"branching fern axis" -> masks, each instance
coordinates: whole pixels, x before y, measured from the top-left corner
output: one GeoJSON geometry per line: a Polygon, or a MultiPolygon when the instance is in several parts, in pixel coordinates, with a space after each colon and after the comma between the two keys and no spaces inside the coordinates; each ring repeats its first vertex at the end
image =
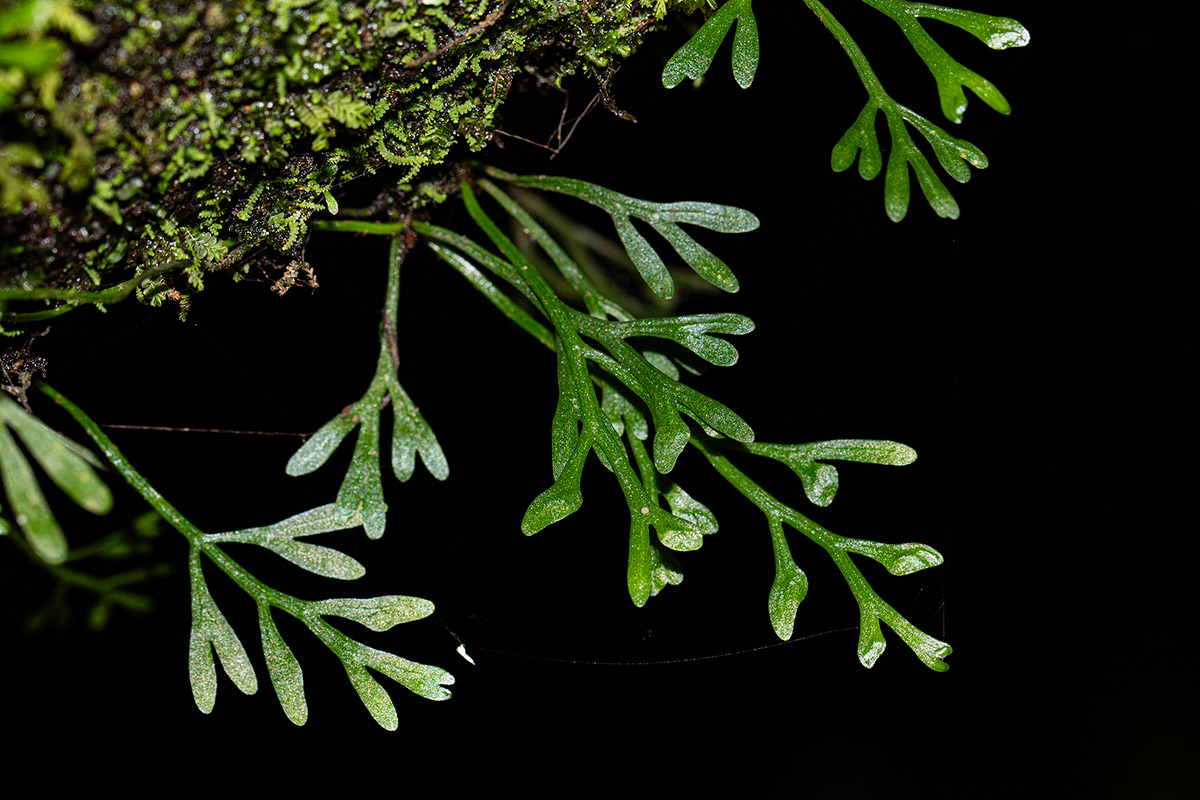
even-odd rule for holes
{"type": "Polygon", "coordinates": [[[334,503],[315,508],[269,526],[215,534],[201,532],[150,485],[103,432],[80,408],[44,382],[38,386],[82,426],[110,463],[162,517],[186,538],[189,546],[188,567],[192,596],[192,627],[189,642],[189,672],[194,699],[201,712],[212,712],[217,692],[216,660],[240,691],[253,695],[258,689],[257,675],[244,645],[212,598],[203,569],[203,558],[213,563],[256,603],[263,649],[268,671],[285,714],[297,725],[305,724],[308,714],[303,685],[303,671],[271,620],[274,609],[296,618],[337,656],[368,711],[384,729],[397,730],[398,719],[393,702],[381,685],[367,672],[368,668],[386,675],[414,693],[433,700],[449,699],[450,694],[444,687],[454,683],[453,675],[439,668],[410,661],[361,643],[330,625],[323,617],[337,615],[378,631],[431,614],[434,604],[419,598],[393,596],[306,601],[272,588],[247,571],[219,545],[227,543],[255,544],[275,552],[301,568],[326,577],[345,580],[360,577],[364,571],[359,562],[335,549],[296,540],[317,534],[364,525],[362,515],[346,515],[334,503]]]}

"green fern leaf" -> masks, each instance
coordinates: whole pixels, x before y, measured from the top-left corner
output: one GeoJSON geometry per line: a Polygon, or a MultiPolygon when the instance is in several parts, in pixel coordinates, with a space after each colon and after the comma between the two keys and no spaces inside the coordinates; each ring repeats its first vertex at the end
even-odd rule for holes
{"type": "Polygon", "coordinates": [[[669,59],[662,72],[662,82],[665,88],[674,88],[686,77],[696,80],[707,72],[718,49],[735,21],[737,25],[733,46],[732,62],[735,81],[744,89],[751,85],[759,62],[759,41],[757,23],[751,7],[752,0],[729,0],[702,26],[700,30],[669,59]]]}
{"type": "Polygon", "coordinates": [[[708,282],[728,292],[737,292],[738,280],[725,263],[695,241],[679,225],[689,224],[724,233],[741,233],[757,229],[760,220],[751,213],[736,207],[697,202],[658,203],[636,199],[588,182],[565,178],[545,176],[520,176],[489,169],[489,174],[515,184],[571,195],[602,208],[611,215],[621,240],[634,264],[652,290],[663,299],[674,295],[674,284],[661,257],[634,225],[633,219],[643,220],[668,241],[689,266],[708,282]]]}
{"type": "Polygon", "coordinates": [[[76,503],[93,514],[104,515],[112,508],[112,494],[92,467],[100,463],[85,448],[52,430],[5,394],[0,393],[0,478],[18,526],[37,555],[50,564],[60,563],[67,558],[67,542],[61,527],[50,510],[30,464],[10,434],[9,429],[16,433],[45,474],[76,503]]]}
{"type": "Polygon", "coordinates": [[[243,645],[224,616],[217,607],[207,588],[200,565],[199,551],[193,547],[189,557],[192,597],[192,626],[189,643],[189,671],[194,699],[199,709],[206,714],[213,710],[217,689],[217,680],[213,656],[214,648],[225,672],[242,692],[248,695],[257,692],[257,681],[253,667],[243,645]]]}
{"type": "Polygon", "coordinates": [[[264,653],[272,683],[286,716],[297,725],[305,724],[308,714],[301,668],[270,617],[274,608],[288,613],[315,634],[340,660],[374,718],[389,731],[397,728],[395,708],[385,690],[365,672],[368,667],[389,675],[416,694],[441,701],[451,695],[442,687],[453,684],[453,675],[439,668],[415,663],[359,643],[324,621],[323,614],[353,619],[374,630],[385,630],[401,623],[422,618],[433,612],[433,604],[419,598],[401,596],[305,601],[266,586],[220,548],[223,543],[256,544],[276,551],[308,570],[347,579],[361,574],[361,564],[326,547],[321,554],[281,546],[298,538],[349,527],[335,503],[316,508],[271,525],[220,534],[204,534],[174,508],[134,469],[111,441],[83,411],[46,384],[40,387],[81,424],[120,474],[189,542],[189,571],[192,593],[192,626],[189,641],[189,674],[194,700],[202,712],[209,713],[214,707],[217,689],[214,649],[226,673],[242,691],[250,695],[258,689],[255,671],[238,636],[217,607],[206,585],[200,558],[204,555],[256,602],[264,653]]]}
{"type": "Polygon", "coordinates": [[[267,604],[258,604],[263,651],[272,683],[285,714],[294,724],[303,726],[308,718],[308,709],[304,691],[303,672],[298,661],[279,633],[271,617],[271,607],[267,604]]]}

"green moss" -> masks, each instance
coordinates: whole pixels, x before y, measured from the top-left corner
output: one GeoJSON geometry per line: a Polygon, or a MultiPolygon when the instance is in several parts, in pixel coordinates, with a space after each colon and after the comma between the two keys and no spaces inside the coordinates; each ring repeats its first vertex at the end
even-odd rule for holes
{"type": "MultiPolygon", "coordinates": [[[[200,288],[203,272],[236,266],[248,250],[268,245],[282,265],[295,259],[312,215],[336,209],[335,186],[387,169],[388,184],[405,184],[443,164],[460,144],[476,152],[487,145],[505,97],[519,81],[589,72],[603,82],[616,61],[632,52],[667,7],[692,10],[699,0],[420,0],[226,2],[128,0],[78,3],[28,0],[0,11],[0,101],[10,104],[0,123],[0,223],[4,265],[0,285],[93,286],[85,265],[109,282],[170,261],[187,262],[186,281],[160,277],[169,298],[200,288]],[[34,60],[34,44],[53,55],[34,60]]],[[[440,192],[411,193],[424,201],[440,192]]]]}

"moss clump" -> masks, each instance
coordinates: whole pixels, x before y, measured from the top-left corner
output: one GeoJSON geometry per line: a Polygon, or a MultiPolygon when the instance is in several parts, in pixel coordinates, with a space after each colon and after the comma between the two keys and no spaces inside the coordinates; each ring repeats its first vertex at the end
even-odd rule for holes
{"type": "MultiPolygon", "coordinates": [[[[495,129],[497,112],[514,85],[587,72],[603,85],[619,60],[630,54],[669,8],[695,9],[703,0],[284,0],[219,2],[127,0],[72,3],[61,0],[26,0],[0,5],[0,287],[93,290],[123,277],[175,263],[178,269],[145,282],[138,291],[155,303],[200,289],[206,272],[242,265],[252,249],[294,270],[308,221],[315,212],[337,212],[336,191],[355,178],[384,171],[389,187],[412,187],[444,163],[456,145],[481,150],[495,129]]],[[[408,207],[440,195],[435,185],[396,194],[408,207]]]]}

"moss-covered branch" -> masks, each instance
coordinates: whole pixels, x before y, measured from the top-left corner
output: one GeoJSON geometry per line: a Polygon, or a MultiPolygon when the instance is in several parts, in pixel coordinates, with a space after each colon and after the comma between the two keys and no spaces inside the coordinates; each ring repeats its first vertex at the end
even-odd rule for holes
{"type": "Polygon", "coordinates": [[[418,3],[405,0],[240,0],[228,2],[122,0],[70,3],[59,0],[21,0],[0,11],[0,288],[73,290],[93,293],[163,264],[181,262],[179,273],[141,282],[138,291],[158,303],[203,288],[205,272],[238,266],[252,247],[283,264],[296,260],[312,214],[337,210],[339,187],[356,178],[387,170],[388,186],[400,186],[400,206],[418,204],[439,193],[418,185],[460,145],[478,151],[490,140],[504,99],[520,81],[557,81],[567,74],[589,72],[603,87],[615,66],[669,8],[695,9],[701,0],[442,0],[418,3]]]}

